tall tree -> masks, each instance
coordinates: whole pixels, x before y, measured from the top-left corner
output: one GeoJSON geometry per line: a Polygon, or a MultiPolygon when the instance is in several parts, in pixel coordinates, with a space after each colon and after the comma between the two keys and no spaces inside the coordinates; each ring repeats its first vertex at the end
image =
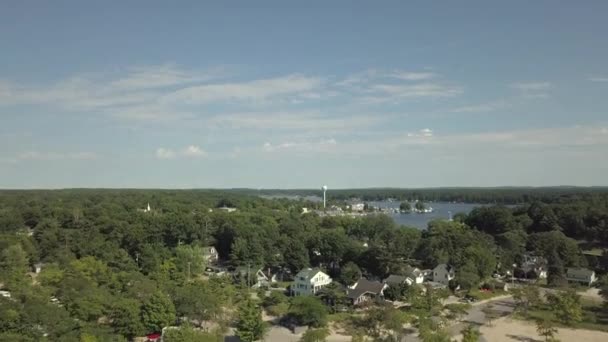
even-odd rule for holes
{"type": "Polygon", "coordinates": [[[528,311],[532,308],[540,304],[541,300],[540,291],[538,287],[533,285],[529,285],[521,287],[512,289],[513,297],[515,301],[515,309],[520,312],[524,314],[524,316],[528,317],[528,311]]]}
{"type": "Polygon", "coordinates": [[[21,246],[18,244],[9,247],[2,251],[0,255],[0,280],[3,280],[6,284],[7,288],[15,290],[26,283],[25,275],[28,269],[28,256],[21,246]]]}
{"type": "Polygon", "coordinates": [[[110,314],[111,324],[115,331],[120,334],[125,336],[130,339],[136,336],[140,336],[146,332],[141,321],[141,305],[136,299],[123,299],[113,304],[110,314]]]}
{"type": "Polygon", "coordinates": [[[249,298],[239,307],[238,320],[236,326],[236,335],[239,336],[240,340],[244,342],[252,342],[263,338],[267,331],[267,327],[262,318],[261,309],[249,298]]]}
{"type": "Polygon", "coordinates": [[[358,265],[352,262],[348,262],[340,268],[340,280],[343,284],[350,285],[354,283],[361,278],[362,274],[361,270],[358,265]]]}
{"type": "Polygon", "coordinates": [[[575,290],[569,288],[569,290],[556,294],[547,294],[547,300],[554,314],[563,324],[570,325],[574,323],[582,321],[582,306],[580,300],[581,296],[577,294],[575,290]]]}
{"type": "Polygon", "coordinates": [[[565,273],[563,263],[561,259],[554,249],[551,254],[548,261],[549,265],[548,266],[548,278],[547,280],[550,285],[557,286],[562,286],[568,283],[565,277],[565,273]]]}
{"type": "Polygon", "coordinates": [[[300,325],[307,325],[311,327],[321,327],[326,325],[328,312],[326,307],[318,298],[307,296],[294,297],[289,310],[289,315],[293,317],[300,325]]]}
{"type": "Polygon", "coordinates": [[[156,332],[167,326],[169,326],[175,322],[176,316],[175,306],[168,296],[161,292],[156,292],[142,305],[142,322],[145,328],[146,328],[151,332],[156,332]]]}

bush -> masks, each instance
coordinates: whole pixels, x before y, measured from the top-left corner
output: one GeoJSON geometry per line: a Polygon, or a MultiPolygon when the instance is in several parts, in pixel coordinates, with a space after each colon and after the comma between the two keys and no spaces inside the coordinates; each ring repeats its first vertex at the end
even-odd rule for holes
{"type": "Polygon", "coordinates": [[[325,305],[318,299],[314,297],[308,297],[304,296],[302,297],[295,297],[292,301],[291,307],[289,309],[289,316],[294,319],[295,322],[300,325],[307,325],[313,327],[321,327],[326,325],[327,321],[328,311],[325,305]]]}

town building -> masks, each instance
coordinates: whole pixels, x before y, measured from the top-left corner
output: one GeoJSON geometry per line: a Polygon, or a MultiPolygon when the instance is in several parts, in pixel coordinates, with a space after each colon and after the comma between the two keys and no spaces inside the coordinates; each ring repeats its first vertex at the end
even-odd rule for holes
{"type": "Polygon", "coordinates": [[[570,282],[574,282],[583,284],[589,286],[597,280],[595,272],[586,268],[567,268],[566,273],[566,279],[570,282]]]}
{"type": "Polygon", "coordinates": [[[203,247],[203,256],[207,264],[213,264],[217,263],[219,259],[219,255],[215,247],[213,246],[205,246],[207,247],[203,247]]]}
{"type": "Polygon", "coordinates": [[[433,282],[439,283],[447,286],[451,280],[455,279],[455,268],[447,264],[438,264],[433,270],[433,282]]]}
{"type": "Polygon", "coordinates": [[[520,266],[514,269],[514,276],[518,278],[533,279],[547,279],[547,268],[548,262],[546,258],[527,254],[525,254],[522,262],[520,266]]]}
{"type": "Polygon", "coordinates": [[[347,297],[351,302],[352,305],[359,305],[369,301],[379,301],[384,299],[384,290],[389,287],[387,284],[376,281],[370,281],[365,278],[360,278],[354,285],[350,286],[347,291],[347,297]]]}
{"type": "Polygon", "coordinates": [[[363,203],[353,203],[351,206],[351,210],[354,212],[363,212],[365,208],[365,204],[363,203]]]}
{"type": "Polygon", "coordinates": [[[424,281],[424,276],[423,272],[419,269],[415,267],[408,266],[405,270],[404,273],[405,274],[408,285],[417,284],[422,284],[424,281]]]}
{"type": "Polygon", "coordinates": [[[332,281],[331,277],[323,272],[317,268],[306,268],[297,273],[295,277],[293,282],[290,287],[290,294],[293,296],[301,296],[314,295],[325,286],[329,285],[332,281]]]}

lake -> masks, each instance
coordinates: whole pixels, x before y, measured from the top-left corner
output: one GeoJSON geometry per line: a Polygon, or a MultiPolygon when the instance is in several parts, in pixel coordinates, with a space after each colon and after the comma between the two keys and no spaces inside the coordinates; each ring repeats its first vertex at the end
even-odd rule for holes
{"type": "MultiPolygon", "coordinates": [[[[433,203],[426,203],[427,206],[430,206],[435,210],[431,213],[411,213],[405,214],[389,213],[388,216],[392,217],[397,224],[415,227],[422,229],[426,228],[429,221],[436,219],[449,219],[449,212],[451,212],[452,216],[458,213],[468,213],[476,207],[484,206],[484,204],[470,203],[431,202],[433,203]]],[[[382,208],[399,208],[400,202],[396,201],[391,202],[387,201],[371,201],[367,203],[371,206],[382,208]]]]}

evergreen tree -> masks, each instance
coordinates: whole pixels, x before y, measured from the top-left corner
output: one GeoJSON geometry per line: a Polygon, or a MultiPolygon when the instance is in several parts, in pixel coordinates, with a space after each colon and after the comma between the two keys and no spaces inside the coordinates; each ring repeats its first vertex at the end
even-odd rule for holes
{"type": "Polygon", "coordinates": [[[549,264],[548,269],[548,283],[553,286],[564,286],[567,282],[565,277],[565,273],[563,263],[561,259],[555,250],[553,250],[548,260],[549,264]]]}
{"type": "Polygon", "coordinates": [[[251,342],[262,339],[268,329],[262,319],[262,314],[260,309],[249,297],[239,309],[238,320],[236,327],[236,334],[243,342],[251,342]]]}

